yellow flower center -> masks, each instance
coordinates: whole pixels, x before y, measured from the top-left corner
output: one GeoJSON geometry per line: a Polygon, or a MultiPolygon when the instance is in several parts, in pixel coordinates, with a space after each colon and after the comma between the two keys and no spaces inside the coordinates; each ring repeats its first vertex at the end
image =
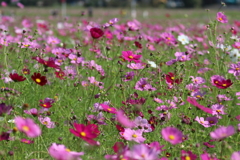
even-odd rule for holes
{"type": "Polygon", "coordinates": [[[187,157],[186,155],[185,160],[191,160],[191,159],[188,155],[187,157]]]}
{"type": "Polygon", "coordinates": [[[221,85],[224,86],[224,87],[228,85],[226,84],[221,85]]]}
{"type": "Polygon", "coordinates": [[[43,124],[47,125],[49,123],[46,121],[44,121],[43,124]]]}
{"type": "Polygon", "coordinates": [[[109,108],[106,110],[111,111],[113,110],[109,108]]]}
{"type": "Polygon", "coordinates": [[[236,70],[240,70],[240,68],[236,68],[236,70]]]}
{"type": "Polygon", "coordinates": [[[137,135],[135,134],[132,135],[133,138],[137,138],[137,135]]]}
{"type": "Polygon", "coordinates": [[[133,59],[133,56],[129,56],[130,59],[133,59]]]}
{"type": "Polygon", "coordinates": [[[86,136],[86,133],[84,132],[80,132],[80,135],[84,137],[86,136]]]}
{"type": "Polygon", "coordinates": [[[64,149],[68,152],[72,151],[71,150],[67,148],[68,149],[64,149]]]}
{"type": "Polygon", "coordinates": [[[27,47],[31,46],[26,44],[23,46],[27,47]]]}
{"type": "Polygon", "coordinates": [[[41,79],[37,78],[35,81],[38,83],[42,82],[41,81],[41,79]]]}
{"type": "Polygon", "coordinates": [[[169,138],[170,140],[174,140],[175,138],[175,136],[174,135],[170,135],[169,138]]]}
{"type": "Polygon", "coordinates": [[[23,126],[22,129],[23,131],[28,132],[30,130],[28,126],[23,126]]]}
{"type": "Polygon", "coordinates": [[[171,77],[172,80],[176,79],[174,78],[176,77],[171,77]]]}
{"type": "Polygon", "coordinates": [[[220,17],[219,19],[218,17],[219,21],[220,21],[224,20],[220,17]]]}

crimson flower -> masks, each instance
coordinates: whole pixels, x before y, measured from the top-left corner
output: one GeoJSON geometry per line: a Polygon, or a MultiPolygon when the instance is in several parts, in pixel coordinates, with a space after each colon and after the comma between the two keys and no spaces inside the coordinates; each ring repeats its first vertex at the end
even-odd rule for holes
{"type": "Polygon", "coordinates": [[[103,36],[104,34],[103,30],[102,30],[99,28],[91,28],[90,31],[92,38],[97,39],[103,36]]]}
{"type": "Polygon", "coordinates": [[[7,140],[9,140],[9,136],[10,134],[6,132],[2,132],[0,135],[0,141],[7,140]]]}
{"type": "Polygon", "coordinates": [[[10,73],[9,77],[15,82],[20,82],[26,80],[26,78],[24,78],[24,77],[17,74],[18,73],[12,73],[14,74],[10,73]]]}
{"type": "Polygon", "coordinates": [[[85,126],[84,124],[79,124],[75,123],[73,124],[75,129],[76,130],[72,129],[69,129],[71,133],[75,135],[76,136],[81,138],[91,145],[98,145],[99,142],[92,140],[95,138],[100,134],[100,131],[98,130],[98,126],[94,124],[89,124],[85,126]]]}
{"type": "Polygon", "coordinates": [[[64,72],[60,70],[61,71],[55,72],[56,77],[63,80],[65,76],[66,76],[64,72]]]}
{"type": "Polygon", "coordinates": [[[42,64],[46,67],[52,67],[50,68],[60,69],[60,67],[59,66],[55,64],[55,62],[53,58],[49,58],[49,59],[50,60],[46,61],[43,59],[39,57],[35,57],[31,58],[34,59],[38,61],[38,62],[42,64]]]}
{"type": "Polygon", "coordinates": [[[46,84],[47,82],[47,80],[45,76],[41,76],[41,74],[39,73],[33,73],[35,74],[31,76],[32,80],[36,82],[37,84],[42,86],[46,84]]]}
{"type": "Polygon", "coordinates": [[[175,75],[173,74],[175,73],[169,72],[166,76],[165,74],[165,78],[167,82],[171,84],[175,83],[180,84],[182,81],[182,79],[176,79],[175,75]]]}
{"type": "Polygon", "coordinates": [[[221,89],[225,89],[229,87],[233,84],[230,79],[227,79],[227,80],[223,77],[219,75],[215,75],[211,77],[211,81],[212,85],[216,86],[216,87],[221,89]]]}

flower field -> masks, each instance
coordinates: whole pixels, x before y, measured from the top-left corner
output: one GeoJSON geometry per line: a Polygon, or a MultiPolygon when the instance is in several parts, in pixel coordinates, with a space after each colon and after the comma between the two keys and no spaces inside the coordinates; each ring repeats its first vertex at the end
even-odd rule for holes
{"type": "Polygon", "coordinates": [[[99,9],[95,10],[93,17],[88,17],[87,13],[72,9],[69,16],[64,18],[58,15],[49,15],[49,11],[32,10],[21,5],[14,13],[10,15],[12,8],[2,5],[2,9],[4,13],[0,18],[0,128],[0,159],[7,160],[102,160],[208,160],[240,160],[240,66],[240,19],[234,16],[237,12],[229,10],[224,11],[224,5],[218,10],[195,11],[163,10],[158,14],[157,9],[149,10],[149,16],[135,18],[124,14],[120,14],[114,9],[109,13],[99,9]]]}

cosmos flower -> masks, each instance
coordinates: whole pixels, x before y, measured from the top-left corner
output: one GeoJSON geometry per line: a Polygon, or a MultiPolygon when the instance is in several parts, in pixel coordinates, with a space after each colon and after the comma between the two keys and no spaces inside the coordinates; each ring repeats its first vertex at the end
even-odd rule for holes
{"type": "Polygon", "coordinates": [[[124,75],[125,78],[123,80],[124,82],[129,81],[131,81],[134,77],[135,74],[134,71],[130,71],[132,72],[127,72],[125,76],[124,75]]]}
{"type": "Polygon", "coordinates": [[[64,146],[65,145],[53,143],[49,148],[48,151],[51,156],[52,157],[56,160],[83,160],[78,156],[84,155],[84,152],[76,152],[72,151],[64,146]]]}
{"type": "Polygon", "coordinates": [[[36,124],[35,124],[33,120],[29,118],[25,118],[25,119],[21,117],[17,117],[14,119],[15,123],[15,124],[18,130],[25,133],[28,137],[33,138],[37,137],[41,135],[41,131],[40,127],[36,124]]]}
{"type": "Polygon", "coordinates": [[[10,73],[9,76],[14,82],[20,82],[26,80],[26,78],[24,78],[24,77],[17,74],[18,73],[12,73],[14,74],[10,73]]]}
{"type": "Polygon", "coordinates": [[[228,23],[228,21],[227,16],[222,13],[223,12],[218,12],[217,15],[216,19],[218,19],[216,20],[222,23],[228,23]]]}
{"type": "Polygon", "coordinates": [[[176,128],[172,127],[166,127],[168,128],[163,128],[161,132],[163,138],[167,141],[174,145],[179,144],[177,143],[182,143],[182,139],[183,135],[181,131],[176,128]]]}
{"type": "Polygon", "coordinates": [[[38,118],[40,122],[48,128],[55,128],[55,123],[50,120],[52,119],[48,117],[44,117],[40,116],[38,118]]]}
{"type": "Polygon", "coordinates": [[[157,160],[158,158],[158,154],[161,152],[154,150],[156,149],[149,148],[147,145],[143,144],[137,144],[132,147],[132,149],[128,150],[125,154],[125,156],[129,157],[130,159],[141,160],[157,160]]]}
{"type": "Polygon", "coordinates": [[[239,76],[240,74],[240,62],[236,63],[238,64],[231,64],[230,66],[230,70],[229,68],[228,73],[233,74],[235,76],[239,76]]]}
{"type": "Polygon", "coordinates": [[[229,126],[227,127],[223,126],[218,128],[217,129],[210,133],[211,138],[216,139],[223,139],[232,135],[235,134],[235,128],[233,126],[229,126]]]}
{"type": "Polygon", "coordinates": [[[142,55],[137,55],[132,53],[134,52],[130,51],[122,51],[122,58],[125,60],[130,61],[128,62],[134,61],[136,63],[140,63],[141,62],[140,57],[141,59],[142,55]]]}
{"type": "Polygon", "coordinates": [[[240,151],[236,151],[238,152],[233,152],[233,154],[231,156],[231,160],[236,160],[240,159],[240,151]]]}
{"type": "Polygon", "coordinates": [[[191,151],[187,151],[183,150],[181,152],[181,160],[196,160],[197,159],[197,155],[193,154],[191,151]]]}
{"type": "Polygon", "coordinates": [[[78,137],[79,137],[91,145],[97,145],[100,143],[94,140],[93,139],[97,137],[100,133],[99,129],[98,131],[98,126],[94,124],[89,124],[85,126],[84,124],[79,124],[75,123],[73,124],[74,128],[75,129],[69,129],[71,133],[78,137]]]}
{"type": "Polygon", "coordinates": [[[177,39],[179,40],[177,41],[179,41],[183,44],[181,45],[189,44],[189,37],[183,34],[181,35],[179,35],[177,39]]]}
{"type": "Polygon", "coordinates": [[[116,118],[118,122],[122,125],[126,127],[131,128],[135,126],[135,123],[133,121],[129,120],[129,119],[125,114],[124,116],[124,112],[121,110],[119,110],[116,114],[116,118]]]}
{"type": "Polygon", "coordinates": [[[41,74],[39,73],[33,73],[35,74],[31,76],[32,80],[36,82],[38,85],[42,86],[46,84],[47,82],[47,80],[45,76],[41,76],[41,74]]]}
{"type": "Polygon", "coordinates": [[[102,29],[93,27],[93,28],[90,29],[90,33],[92,37],[92,38],[97,39],[103,36],[104,34],[103,30],[102,29]]]}
{"type": "Polygon", "coordinates": [[[211,77],[211,81],[212,85],[216,86],[216,87],[221,89],[225,89],[229,87],[233,84],[231,80],[230,79],[226,79],[223,77],[219,75],[214,75],[211,77]]]}
{"type": "Polygon", "coordinates": [[[10,114],[12,110],[12,106],[8,106],[4,103],[0,103],[0,116],[3,116],[3,114],[10,114]]]}
{"type": "Polygon", "coordinates": [[[142,130],[138,129],[139,130],[133,130],[129,128],[126,128],[123,133],[120,133],[124,139],[130,141],[134,141],[138,143],[142,143],[146,140],[143,136],[142,138],[142,132],[143,134],[142,130]]]}

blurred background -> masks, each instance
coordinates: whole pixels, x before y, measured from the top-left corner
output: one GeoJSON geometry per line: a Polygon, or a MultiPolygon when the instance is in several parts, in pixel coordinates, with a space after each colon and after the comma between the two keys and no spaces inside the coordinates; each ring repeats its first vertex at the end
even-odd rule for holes
{"type": "MultiPolygon", "coordinates": [[[[205,7],[210,5],[221,4],[219,3],[224,2],[228,5],[240,5],[240,0],[20,0],[21,3],[25,6],[39,6],[37,7],[46,6],[51,6],[58,5],[61,3],[66,3],[70,5],[85,7],[127,7],[131,6],[142,7],[149,7],[176,8],[198,8],[205,7]]],[[[4,0],[7,4],[12,5],[10,4],[14,5],[18,0],[4,0]]],[[[3,0],[1,0],[2,3],[3,0]]]]}

